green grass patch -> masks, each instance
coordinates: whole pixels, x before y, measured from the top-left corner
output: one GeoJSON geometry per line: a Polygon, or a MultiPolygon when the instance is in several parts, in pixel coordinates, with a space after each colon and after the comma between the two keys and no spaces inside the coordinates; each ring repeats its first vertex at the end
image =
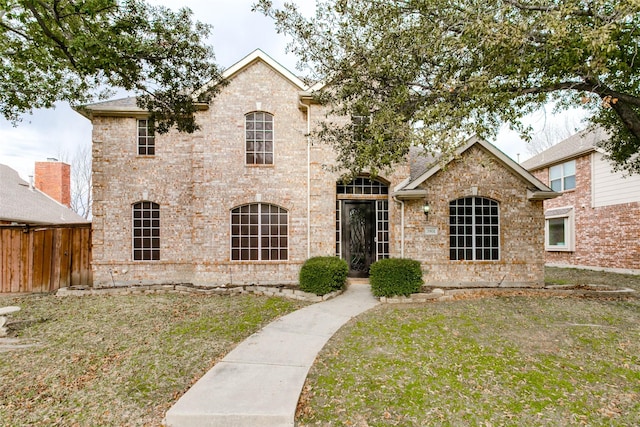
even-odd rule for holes
{"type": "Polygon", "coordinates": [[[595,425],[621,426],[640,425],[640,300],[607,301],[565,298],[539,298],[509,297],[439,303],[402,307],[383,305],[353,320],[340,330],[323,350],[309,375],[298,422],[301,426],[324,425],[414,426],[505,425],[595,425]]]}

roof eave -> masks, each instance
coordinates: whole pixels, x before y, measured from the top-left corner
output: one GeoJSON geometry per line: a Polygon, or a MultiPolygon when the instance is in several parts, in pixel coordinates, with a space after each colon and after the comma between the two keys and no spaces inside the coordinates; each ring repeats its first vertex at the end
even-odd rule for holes
{"type": "MultiPolygon", "coordinates": [[[[72,108],[80,114],[90,120],[96,117],[126,117],[145,118],[150,116],[149,111],[140,108],[122,107],[100,107],[81,106],[72,108]]],[[[196,111],[206,111],[209,107],[209,103],[198,102],[194,104],[196,111]]]]}
{"type": "Polygon", "coordinates": [[[427,195],[427,191],[423,189],[406,189],[402,190],[396,191],[392,193],[392,198],[400,200],[411,200],[424,199],[427,195]]]}
{"type": "Polygon", "coordinates": [[[596,147],[589,147],[584,149],[559,158],[556,158],[550,161],[545,162],[535,166],[526,168],[527,170],[531,171],[535,171],[539,170],[544,169],[553,165],[566,162],[583,156],[591,153],[595,151],[603,151],[601,150],[597,150],[596,147]]]}
{"type": "Polygon", "coordinates": [[[561,194],[553,191],[544,191],[527,189],[527,198],[532,201],[535,200],[546,200],[555,198],[559,196],[561,194]]]}

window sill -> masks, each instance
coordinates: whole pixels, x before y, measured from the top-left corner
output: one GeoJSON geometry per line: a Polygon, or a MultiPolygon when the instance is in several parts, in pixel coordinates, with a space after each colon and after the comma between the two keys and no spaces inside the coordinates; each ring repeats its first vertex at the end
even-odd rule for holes
{"type": "Polygon", "coordinates": [[[250,168],[271,168],[275,167],[275,164],[271,163],[273,164],[245,164],[245,167],[250,168]]]}
{"type": "Polygon", "coordinates": [[[550,252],[574,252],[574,249],[567,247],[547,247],[549,246],[545,247],[545,251],[550,252]]]}
{"type": "Polygon", "coordinates": [[[269,264],[288,263],[294,263],[290,260],[229,260],[230,263],[237,264],[269,264]]]}

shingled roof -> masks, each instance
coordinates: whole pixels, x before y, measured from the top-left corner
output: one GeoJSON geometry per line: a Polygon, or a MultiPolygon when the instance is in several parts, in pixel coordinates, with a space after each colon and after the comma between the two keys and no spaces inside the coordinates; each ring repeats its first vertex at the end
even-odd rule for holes
{"type": "Polygon", "coordinates": [[[0,164],[0,222],[13,222],[21,224],[35,224],[39,225],[87,223],[88,221],[65,206],[59,203],[47,195],[36,189],[19,177],[19,173],[8,166],[0,164]]]}
{"type": "Polygon", "coordinates": [[[590,152],[595,151],[597,144],[609,138],[609,136],[604,129],[600,128],[584,130],[564,140],[535,156],[523,162],[521,166],[530,171],[541,169],[548,166],[578,157],[590,152]]]}

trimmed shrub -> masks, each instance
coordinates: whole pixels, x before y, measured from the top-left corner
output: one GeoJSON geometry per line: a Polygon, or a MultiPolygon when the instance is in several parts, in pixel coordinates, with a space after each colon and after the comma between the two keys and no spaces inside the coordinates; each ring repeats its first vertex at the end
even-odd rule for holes
{"type": "Polygon", "coordinates": [[[348,272],[348,266],[346,261],[334,256],[325,256],[323,257],[314,257],[307,260],[303,265],[300,271],[299,280],[301,290],[319,295],[324,295],[339,289],[344,289],[348,272]]]}
{"type": "Polygon", "coordinates": [[[381,259],[370,266],[370,282],[372,291],[375,296],[382,297],[401,296],[406,296],[419,291],[423,283],[421,266],[419,261],[402,258],[381,259]]]}

